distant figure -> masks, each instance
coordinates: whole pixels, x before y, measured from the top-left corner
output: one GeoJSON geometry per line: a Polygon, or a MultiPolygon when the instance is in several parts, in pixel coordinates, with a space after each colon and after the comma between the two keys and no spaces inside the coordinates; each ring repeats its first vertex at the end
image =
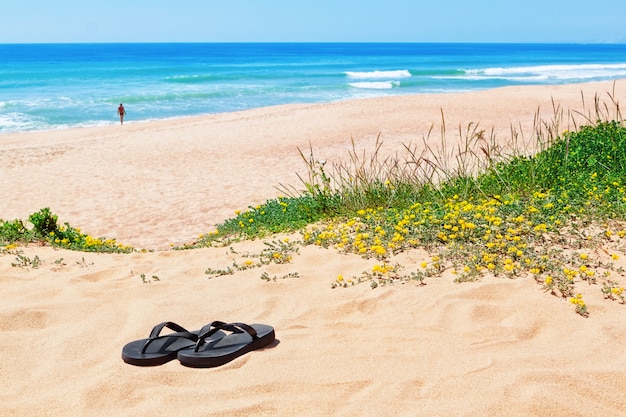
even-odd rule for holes
{"type": "Polygon", "coordinates": [[[122,103],[121,102],[118,108],[118,113],[120,117],[120,121],[123,126],[123,121],[124,117],[126,114],[124,107],[122,103]]]}

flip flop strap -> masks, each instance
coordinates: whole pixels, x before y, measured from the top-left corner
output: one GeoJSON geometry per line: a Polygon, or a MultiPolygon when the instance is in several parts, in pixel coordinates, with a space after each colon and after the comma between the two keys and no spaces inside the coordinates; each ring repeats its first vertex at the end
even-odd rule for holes
{"type": "Polygon", "coordinates": [[[194,351],[198,352],[200,346],[204,344],[205,340],[217,332],[221,330],[229,331],[235,333],[241,333],[244,331],[250,335],[254,339],[258,338],[256,330],[252,327],[244,323],[237,322],[231,323],[225,323],[216,321],[208,325],[203,328],[208,330],[204,332],[201,331],[198,337],[195,347],[194,351]]]}
{"type": "Polygon", "coordinates": [[[190,332],[181,326],[173,322],[164,322],[155,326],[152,330],[149,337],[146,341],[142,349],[141,353],[144,354],[151,343],[156,340],[160,339],[173,337],[176,338],[183,338],[188,339],[193,342],[196,342],[198,335],[190,332]],[[169,334],[162,336],[160,335],[161,331],[166,327],[176,332],[169,334]]]}
{"type": "MultiPolygon", "coordinates": [[[[198,333],[199,337],[202,335],[209,333],[214,328],[226,325],[226,323],[221,321],[214,321],[202,327],[198,333]]],[[[211,333],[214,334],[215,332],[211,333]]]]}
{"type": "Polygon", "coordinates": [[[168,321],[155,325],[151,332],[149,337],[151,338],[155,338],[159,336],[162,330],[166,327],[177,332],[185,332],[189,333],[189,331],[176,323],[168,321]]]}

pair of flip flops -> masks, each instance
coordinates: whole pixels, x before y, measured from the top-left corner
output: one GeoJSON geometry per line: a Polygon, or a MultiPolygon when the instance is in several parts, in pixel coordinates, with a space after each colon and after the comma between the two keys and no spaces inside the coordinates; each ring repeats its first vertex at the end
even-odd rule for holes
{"type": "Polygon", "coordinates": [[[127,363],[138,366],[156,366],[177,359],[185,366],[200,368],[216,367],[227,363],[248,352],[262,348],[272,343],[275,339],[275,333],[273,327],[261,324],[229,323],[215,321],[196,331],[189,331],[174,322],[164,322],[157,325],[153,328],[148,338],[136,340],[125,345],[122,350],[122,359],[127,363]],[[160,334],[166,327],[175,332],[162,335],[160,334]]]}

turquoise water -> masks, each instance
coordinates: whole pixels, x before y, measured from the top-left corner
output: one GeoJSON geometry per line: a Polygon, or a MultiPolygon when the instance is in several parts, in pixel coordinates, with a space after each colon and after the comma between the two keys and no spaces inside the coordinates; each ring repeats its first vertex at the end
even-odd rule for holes
{"type": "Polygon", "coordinates": [[[203,44],[0,44],[0,133],[120,123],[115,113],[119,103],[124,103],[127,113],[125,122],[234,111],[279,104],[326,102],[387,95],[443,93],[485,89],[510,85],[555,84],[626,78],[626,45],[530,44],[477,44],[299,43],[203,44]]]}

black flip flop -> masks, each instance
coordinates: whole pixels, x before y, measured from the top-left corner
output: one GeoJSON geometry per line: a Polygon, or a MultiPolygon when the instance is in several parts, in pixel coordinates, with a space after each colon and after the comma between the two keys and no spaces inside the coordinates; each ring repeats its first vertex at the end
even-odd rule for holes
{"type": "Polygon", "coordinates": [[[249,325],[242,323],[231,323],[216,326],[206,332],[199,334],[195,347],[183,349],[179,351],[177,356],[181,364],[189,367],[202,368],[216,367],[227,363],[248,352],[262,348],[272,343],[275,339],[275,332],[273,327],[261,324],[255,324],[249,325]],[[221,331],[232,332],[216,340],[214,335],[221,331]]]}
{"type": "MultiPolygon", "coordinates": [[[[197,331],[189,331],[177,324],[172,322],[164,322],[155,326],[151,332],[149,338],[136,340],[125,345],[122,350],[122,359],[127,363],[138,366],[152,366],[161,365],[176,358],[179,350],[195,346],[200,333],[207,333],[216,325],[223,325],[223,322],[215,322],[208,325],[197,331]],[[166,327],[175,332],[164,335],[160,335],[161,331],[166,327]]],[[[220,331],[216,331],[211,334],[211,342],[225,336],[226,334],[220,331]]]]}

